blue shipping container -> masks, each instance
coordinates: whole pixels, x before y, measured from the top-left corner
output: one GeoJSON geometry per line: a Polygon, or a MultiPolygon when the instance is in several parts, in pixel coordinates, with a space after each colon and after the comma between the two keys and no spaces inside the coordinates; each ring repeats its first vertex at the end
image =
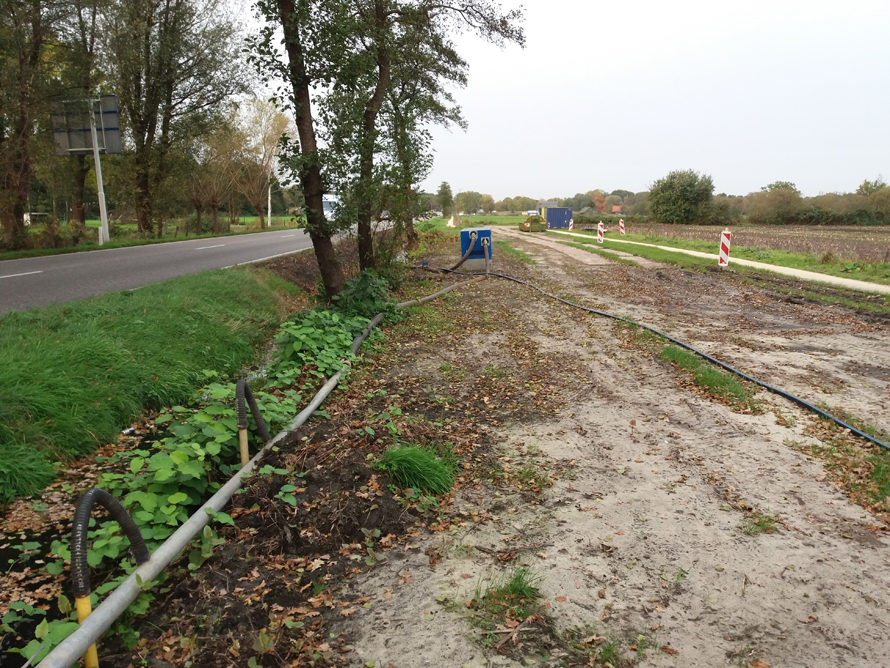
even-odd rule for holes
{"type": "Polygon", "coordinates": [[[572,209],[565,207],[544,207],[541,211],[541,215],[545,219],[548,229],[568,228],[570,220],[572,219],[572,209]]]}
{"type": "Polygon", "coordinates": [[[493,249],[491,246],[491,228],[481,227],[479,228],[466,228],[462,229],[460,234],[461,246],[461,257],[465,254],[470,246],[470,232],[476,231],[477,235],[474,246],[467,259],[485,259],[485,251],[482,242],[482,238],[487,238],[490,249],[490,254],[493,249]]]}

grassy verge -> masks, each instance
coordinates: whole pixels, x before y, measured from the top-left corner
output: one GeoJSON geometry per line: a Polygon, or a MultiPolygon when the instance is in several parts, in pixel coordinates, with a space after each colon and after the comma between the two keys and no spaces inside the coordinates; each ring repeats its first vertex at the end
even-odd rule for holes
{"type": "Polygon", "coordinates": [[[624,334],[636,345],[645,350],[658,355],[663,360],[686,372],[697,387],[706,394],[741,412],[756,412],[761,410],[754,398],[756,387],[751,383],[740,379],[735,375],[716,366],[692,352],[667,342],[656,334],[628,323],[617,323],[615,327],[616,331],[624,334]]]}
{"type": "Polygon", "coordinates": [[[589,242],[582,243],[566,242],[560,242],[562,244],[583,250],[629,266],[640,266],[635,262],[610,251],[602,250],[596,246],[591,246],[589,242]]]}
{"type": "MultiPolygon", "coordinates": [[[[733,245],[731,251],[731,258],[733,257],[842,277],[890,285],[890,262],[868,262],[839,259],[830,253],[821,255],[764,248],[739,246],[733,245]]],[[[716,237],[714,242],[666,237],[655,235],[627,234],[622,240],[669,246],[675,248],[708,253],[716,255],[718,248],[716,237]]],[[[649,257],[648,252],[661,250],[621,243],[620,248],[634,254],[649,257]]],[[[715,264],[713,260],[688,256],[690,259],[703,261],[711,265],[715,264]]]]}
{"type": "Polygon", "coordinates": [[[529,254],[521,250],[514,248],[506,242],[502,241],[495,241],[494,243],[496,247],[500,248],[505,253],[526,264],[535,264],[535,262],[529,254]]]}
{"type": "Polygon", "coordinates": [[[36,492],[51,480],[57,462],[87,453],[111,439],[146,408],[158,408],[185,400],[205,379],[206,370],[231,375],[256,358],[257,351],[280,321],[283,308],[278,292],[284,283],[268,274],[250,269],[210,272],[166,281],[143,288],[25,312],[13,312],[0,319],[0,502],[36,492]]]}

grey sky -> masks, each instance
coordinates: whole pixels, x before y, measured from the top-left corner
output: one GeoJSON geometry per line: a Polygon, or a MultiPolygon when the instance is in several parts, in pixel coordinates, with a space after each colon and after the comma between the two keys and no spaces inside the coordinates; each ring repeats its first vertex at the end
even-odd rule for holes
{"type": "Polygon", "coordinates": [[[566,196],[596,188],[641,191],[673,169],[692,169],[712,175],[717,193],[746,194],[778,179],[795,182],[804,195],[853,191],[865,178],[890,177],[890,0],[807,1],[645,0],[526,0],[527,48],[498,48],[464,36],[458,41],[470,67],[470,85],[455,93],[469,123],[468,131],[434,129],[435,166],[422,187],[434,192],[442,180],[449,181],[453,191],[474,190],[495,196],[566,196]]]}

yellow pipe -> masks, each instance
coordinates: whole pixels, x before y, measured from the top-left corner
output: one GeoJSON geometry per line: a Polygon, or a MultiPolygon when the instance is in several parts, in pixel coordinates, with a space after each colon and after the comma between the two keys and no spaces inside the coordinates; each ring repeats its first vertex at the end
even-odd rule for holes
{"type": "MultiPolygon", "coordinates": [[[[84,597],[76,597],[75,602],[79,624],[82,623],[86,618],[92,612],[90,599],[89,595],[84,597]]],[[[88,649],[83,658],[84,664],[84,668],[98,668],[99,665],[96,644],[92,644],[88,649]]]]}
{"type": "Polygon", "coordinates": [[[247,432],[246,428],[242,428],[244,429],[239,429],[239,441],[241,461],[242,467],[246,465],[250,459],[249,455],[247,437],[247,432]]]}

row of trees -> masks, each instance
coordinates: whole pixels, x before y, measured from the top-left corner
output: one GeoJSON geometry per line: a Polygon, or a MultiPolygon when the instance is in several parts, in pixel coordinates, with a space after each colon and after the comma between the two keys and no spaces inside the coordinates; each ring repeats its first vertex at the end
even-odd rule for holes
{"type": "Polygon", "coordinates": [[[225,100],[246,91],[247,81],[237,32],[222,0],[11,0],[0,4],[0,216],[6,245],[15,248],[28,243],[24,220],[35,179],[56,194],[63,183],[74,201],[74,218],[84,221],[84,199],[91,159],[81,156],[55,160],[48,127],[50,111],[64,101],[85,100],[100,90],[116,93],[126,134],[126,151],[120,173],[127,178],[118,186],[131,206],[141,232],[148,235],[159,228],[159,201],[170,179],[186,173],[181,158],[190,153],[195,141],[219,123],[225,100]]]}
{"type": "Polygon", "coordinates": [[[597,189],[577,194],[571,197],[542,199],[519,196],[496,201],[491,196],[472,191],[462,192],[452,196],[449,184],[444,181],[435,195],[430,195],[431,205],[449,216],[453,210],[460,212],[520,212],[536,208],[544,202],[554,206],[567,206],[578,212],[588,211],[594,215],[611,213],[618,206],[623,216],[644,220],[651,218],[659,222],[683,224],[726,224],[744,221],[756,224],[890,224],[890,188],[880,176],[872,181],[866,180],[852,193],[830,193],[812,197],[803,197],[794,183],[779,180],[745,196],[715,195],[712,177],[690,170],[677,170],[654,182],[648,191],[636,193],[626,190],[608,191],[597,189]]]}
{"type": "Polygon", "coordinates": [[[411,218],[424,206],[413,187],[431,168],[430,124],[465,124],[449,90],[466,83],[467,65],[453,46],[453,35],[465,30],[496,44],[522,43],[521,10],[503,11],[494,0],[256,0],[254,7],[263,27],[244,44],[221,0],[11,0],[0,5],[0,214],[6,246],[16,248],[28,243],[24,222],[34,191],[73,198],[75,217],[83,221],[90,159],[53,157],[48,122],[51,108],[61,100],[86,99],[100,90],[117,94],[125,136],[125,155],[108,159],[111,199],[131,210],[143,235],[158,231],[173,202],[188,201],[200,217],[206,211],[214,218],[235,189],[259,212],[273,176],[296,182],[305,201],[306,222],[328,295],[339,293],[344,279],[330,241],[335,233],[357,224],[361,268],[374,267],[378,259],[371,234],[371,220],[383,210],[412,238],[411,218]],[[228,101],[239,99],[259,82],[273,89],[277,108],[256,104],[255,123],[244,124],[232,115],[228,101]],[[336,220],[325,219],[322,201],[324,193],[337,193],[341,202],[336,220]]]}
{"type": "Polygon", "coordinates": [[[648,204],[652,217],[659,222],[673,223],[724,224],[743,220],[755,224],[890,224],[890,187],[879,177],[873,181],[865,180],[854,193],[830,193],[812,197],[803,197],[795,184],[788,181],[777,181],[762,187],[760,191],[743,196],[713,195],[714,186],[711,177],[689,170],[672,172],[653,183],[648,194],[648,204]]]}

